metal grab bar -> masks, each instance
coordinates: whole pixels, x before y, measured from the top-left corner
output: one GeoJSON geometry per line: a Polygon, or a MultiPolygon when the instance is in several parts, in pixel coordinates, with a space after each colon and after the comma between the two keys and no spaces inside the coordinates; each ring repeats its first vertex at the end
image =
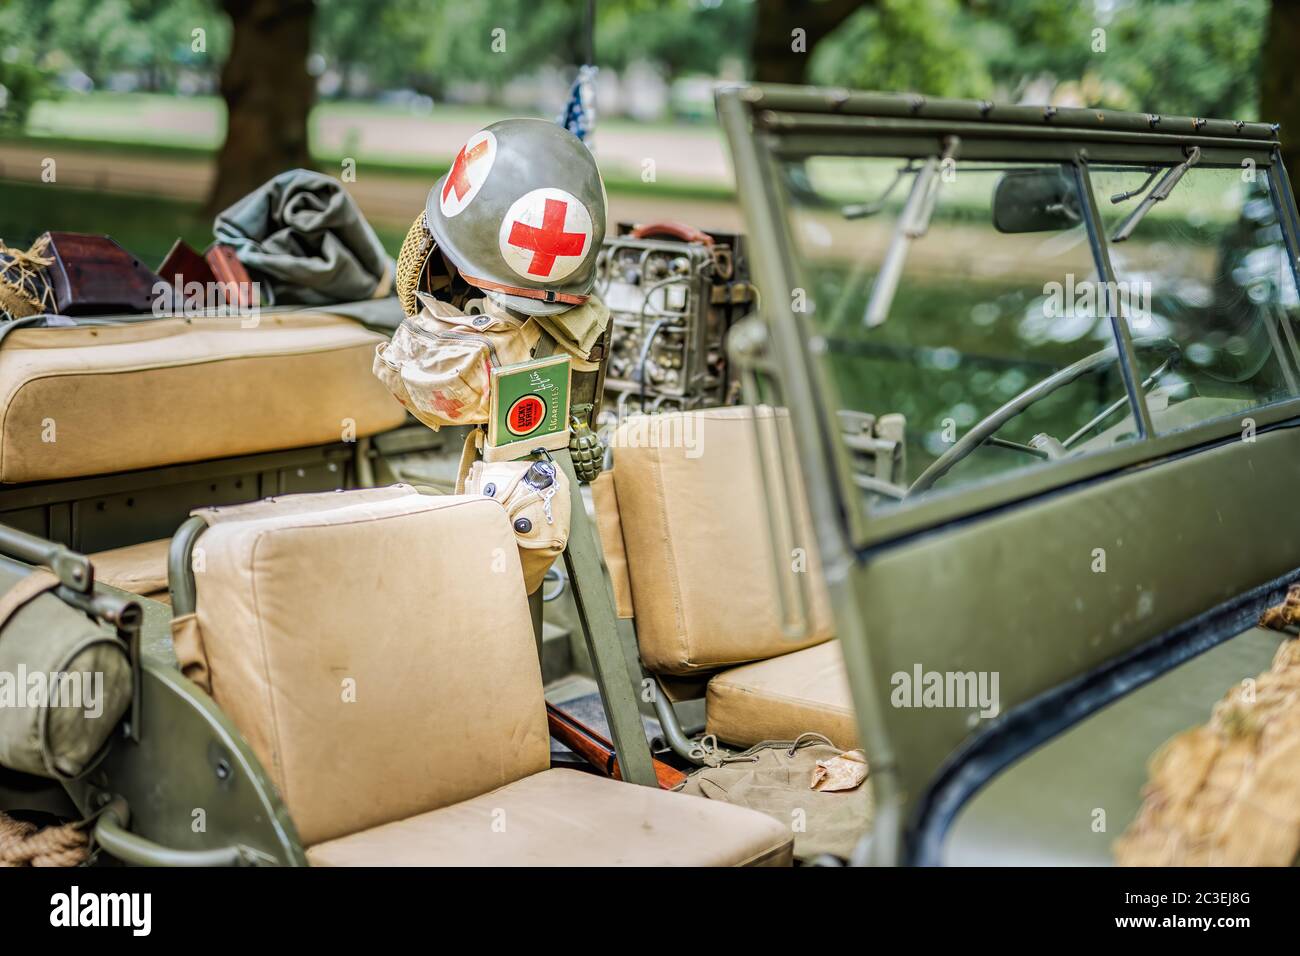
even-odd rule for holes
{"type": "Polygon", "coordinates": [[[206,519],[199,515],[188,518],[176,531],[169,546],[167,571],[169,593],[173,610],[173,618],[194,612],[196,608],[196,584],[193,567],[193,553],[197,539],[208,527],[206,519]]]}
{"type": "Polygon", "coordinates": [[[695,766],[703,766],[705,762],[699,754],[693,742],[683,729],[671,702],[660,681],[653,677],[654,682],[652,704],[660,724],[665,742],[676,755],[695,766]]]}
{"type": "Polygon", "coordinates": [[[116,859],[133,865],[171,867],[218,867],[258,865],[275,862],[271,856],[240,844],[204,850],[180,850],[164,846],[126,830],[129,813],[125,799],[117,798],[105,807],[97,818],[93,832],[95,842],[116,859]]]}

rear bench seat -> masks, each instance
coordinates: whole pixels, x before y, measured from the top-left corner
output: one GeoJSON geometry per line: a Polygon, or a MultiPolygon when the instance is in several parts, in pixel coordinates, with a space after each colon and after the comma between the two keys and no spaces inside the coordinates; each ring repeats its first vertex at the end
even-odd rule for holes
{"type": "MultiPolygon", "coordinates": [[[[614,467],[593,485],[598,525],[621,617],[634,618],[641,661],[674,695],[688,696],[706,680],[706,731],[733,745],[748,746],[769,739],[792,739],[809,730],[821,733],[842,749],[858,747],[858,733],[840,646],[833,638],[833,622],[797,464],[787,464],[796,486],[789,497],[799,503],[795,539],[778,544],[784,568],[803,558],[808,595],[805,634],[794,639],[785,634],[773,576],[773,548],[760,472],[756,427],[763,428],[773,483],[781,478],[775,455],[778,423],[787,449],[793,447],[786,411],[738,406],[630,419],[614,436],[614,467]]],[[[783,580],[793,607],[800,577],[787,573],[783,580]]],[[[787,496],[776,491],[772,503],[779,508],[787,496]]]]}
{"type": "Polygon", "coordinates": [[[171,603],[168,591],[167,562],[170,539],[161,539],[104,551],[90,555],[97,582],[164,603],[171,603]]]}
{"type": "MultiPolygon", "coordinates": [[[[262,313],[254,327],[244,328],[247,317],[146,319],[117,325],[15,329],[0,348],[0,484],[13,485],[93,476],[326,444],[368,436],[402,425],[406,411],[370,373],[374,350],[385,338],[352,320],[320,311],[262,313]]],[[[158,540],[91,554],[98,581],[155,599],[166,599],[166,540],[158,540]]]]}
{"type": "Polygon", "coordinates": [[[242,328],[241,317],[149,320],[118,325],[14,330],[0,349],[0,483],[9,484],[88,476],[340,441],[346,435],[365,436],[401,425],[406,412],[370,372],[374,349],[383,337],[348,319],[314,311],[261,314],[255,328],[242,328]]]}
{"type": "Polygon", "coordinates": [[[205,556],[205,573],[196,576],[197,611],[174,620],[175,646],[183,671],[207,690],[233,720],[274,781],[313,865],[788,865],[792,857],[789,827],[758,813],[723,803],[549,767],[549,743],[540,670],[522,575],[496,572],[494,554],[514,548],[514,534],[501,504],[481,496],[422,496],[405,486],[321,495],[302,495],[205,512],[210,526],[199,540],[205,556]]]}

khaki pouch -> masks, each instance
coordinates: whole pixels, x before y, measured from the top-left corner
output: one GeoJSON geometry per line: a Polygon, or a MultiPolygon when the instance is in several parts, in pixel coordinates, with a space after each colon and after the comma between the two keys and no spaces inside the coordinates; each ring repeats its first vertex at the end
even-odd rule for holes
{"type": "Polygon", "coordinates": [[[472,466],[464,489],[466,494],[482,494],[499,501],[506,509],[517,542],[527,593],[536,591],[555,558],[563,552],[569,535],[571,512],[570,486],[564,472],[548,462],[523,460],[492,463],[477,461],[472,466]],[[541,490],[529,482],[528,473],[535,464],[552,470],[554,494],[549,495],[549,514],[546,504],[549,489],[541,490]]]}
{"type": "Polygon", "coordinates": [[[375,375],[418,420],[435,430],[445,425],[485,424],[488,420],[491,369],[528,360],[539,335],[538,327],[505,314],[465,313],[431,296],[419,295],[424,307],[418,314],[405,318],[390,341],[378,345],[372,367],[375,375]]]}

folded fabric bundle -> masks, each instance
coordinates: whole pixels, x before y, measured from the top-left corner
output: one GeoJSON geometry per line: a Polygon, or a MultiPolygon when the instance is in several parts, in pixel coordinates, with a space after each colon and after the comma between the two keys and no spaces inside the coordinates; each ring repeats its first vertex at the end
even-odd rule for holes
{"type": "Polygon", "coordinates": [[[859,840],[869,831],[875,814],[872,789],[863,785],[870,771],[862,751],[840,752],[824,735],[808,731],[792,741],[763,741],[741,753],[718,757],[715,751],[704,759],[709,765],[693,772],[677,791],[757,810],[792,828],[794,836],[795,859],[808,862],[824,854],[850,859],[859,840]]]}
{"type": "MultiPolygon", "coordinates": [[[[1207,723],[1174,736],[1153,756],[1141,809],[1114,848],[1118,864],[1133,866],[1292,866],[1300,855],[1300,640],[1288,638],[1279,647],[1270,670],[1232,687],[1214,708],[1207,723]]],[[[1291,632],[1300,616],[1300,586],[1293,586],[1284,603],[1265,612],[1259,624],[1267,628],[1291,632]]]]}
{"type": "Polygon", "coordinates": [[[214,231],[217,242],[233,247],[240,262],[260,280],[271,304],[301,304],[318,305],[380,298],[393,292],[393,263],[374,232],[342,185],[329,176],[298,168],[279,175],[222,212],[215,218],[214,231]]]}

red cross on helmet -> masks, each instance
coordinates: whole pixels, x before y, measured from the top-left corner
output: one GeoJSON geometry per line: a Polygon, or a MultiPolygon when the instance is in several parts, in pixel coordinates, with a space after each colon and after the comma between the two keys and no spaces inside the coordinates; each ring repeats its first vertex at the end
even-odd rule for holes
{"type": "Polygon", "coordinates": [[[426,205],[426,221],[439,246],[469,283],[480,288],[506,306],[528,314],[548,315],[584,304],[595,282],[595,266],[606,225],[606,196],[600,173],[588,148],[567,130],[553,123],[536,119],[511,119],[495,123],[472,135],[459,151],[447,173],[430,191],[426,205]]]}

